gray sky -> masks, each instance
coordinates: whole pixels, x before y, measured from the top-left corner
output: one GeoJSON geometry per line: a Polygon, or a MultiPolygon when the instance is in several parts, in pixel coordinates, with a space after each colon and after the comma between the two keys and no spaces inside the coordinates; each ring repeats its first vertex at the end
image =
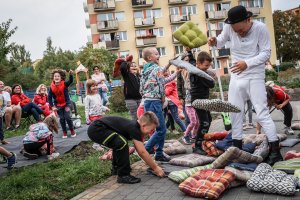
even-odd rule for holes
{"type": "MultiPolygon", "coordinates": [[[[21,45],[25,45],[27,51],[30,51],[32,60],[43,57],[43,52],[46,48],[46,38],[50,36],[52,38],[53,46],[60,47],[64,50],[74,50],[78,51],[80,47],[84,46],[87,41],[87,37],[90,33],[90,30],[85,28],[85,20],[88,16],[83,10],[83,2],[87,0],[8,0],[0,0],[0,23],[7,21],[9,18],[13,19],[12,27],[18,26],[18,29],[15,34],[11,37],[10,41],[21,45]]],[[[287,10],[296,7],[300,5],[300,0],[272,0],[272,10],[287,10]]]]}

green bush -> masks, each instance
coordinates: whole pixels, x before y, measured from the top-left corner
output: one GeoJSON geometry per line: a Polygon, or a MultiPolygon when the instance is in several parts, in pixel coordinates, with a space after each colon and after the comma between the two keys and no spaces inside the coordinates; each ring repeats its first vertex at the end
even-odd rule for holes
{"type": "Polygon", "coordinates": [[[272,70],[265,70],[266,80],[267,81],[276,81],[278,78],[278,73],[272,70]]]}
{"type": "Polygon", "coordinates": [[[295,68],[295,64],[292,62],[283,62],[280,64],[279,71],[286,71],[288,69],[295,68]]]}
{"type": "Polygon", "coordinates": [[[123,87],[115,87],[112,93],[112,95],[109,99],[110,105],[110,107],[113,112],[123,112],[127,111],[127,109],[125,105],[125,100],[123,92],[123,87]]]}

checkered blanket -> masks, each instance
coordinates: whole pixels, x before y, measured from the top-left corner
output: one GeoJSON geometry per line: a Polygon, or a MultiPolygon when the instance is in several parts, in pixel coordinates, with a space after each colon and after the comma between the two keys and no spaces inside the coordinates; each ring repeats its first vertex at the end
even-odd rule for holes
{"type": "Polygon", "coordinates": [[[214,199],[218,199],[219,197],[225,189],[229,186],[231,182],[235,180],[235,176],[232,172],[222,169],[204,169],[206,170],[201,170],[187,179],[179,185],[179,189],[186,194],[193,197],[203,198],[214,199]]]}
{"type": "Polygon", "coordinates": [[[225,138],[228,134],[228,132],[226,131],[222,131],[220,132],[216,132],[208,133],[204,134],[204,140],[214,140],[212,141],[217,140],[221,140],[225,138]]]}
{"type": "Polygon", "coordinates": [[[208,154],[206,155],[213,156],[218,156],[222,154],[223,153],[225,152],[221,150],[219,150],[218,147],[217,149],[214,141],[204,141],[202,142],[202,146],[203,150],[208,154]]]}
{"type": "Polygon", "coordinates": [[[214,157],[210,157],[197,154],[188,154],[186,155],[185,155],[171,159],[169,162],[169,164],[174,165],[182,166],[193,167],[200,166],[211,163],[216,159],[214,157]]]}

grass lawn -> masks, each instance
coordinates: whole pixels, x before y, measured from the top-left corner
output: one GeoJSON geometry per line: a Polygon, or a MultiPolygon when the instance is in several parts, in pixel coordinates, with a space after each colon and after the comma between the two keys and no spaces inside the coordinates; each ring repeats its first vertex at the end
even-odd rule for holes
{"type": "MultiPolygon", "coordinates": [[[[55,200],[70,199],[90,187],[102,182],[110,176],[111,162],[107,161],[101,161],[97,158],[104,153],[95,151],[92,147],[92,142],[81,142],[72,152],[64,155],[58,159],[50,162],[39,163],[33,165],[15,169],[7,173],[0,178],[0,199],[10,199],[8,200],[27,199],[44,200],[51,199],[55,200]]],[[[21,129],[14,131],[6,132],[5,134],[6,138],[21,135],[25,135],[29,127],[22,127],[21,129]]],[[[84,107],[78,107],[79,112],[83,123],[85,122],[84,113],[84,107]]],[[[116,115],[130,118],[129,117],[128,112],[122,113],[111,113],[108,115],[116,115]]],[[[136,162],[139,158],[134,155],[131,158],[131,163],[136,162]]],[[[174,138],[175,135],[167,134],[167,138],[174,138]]]]}

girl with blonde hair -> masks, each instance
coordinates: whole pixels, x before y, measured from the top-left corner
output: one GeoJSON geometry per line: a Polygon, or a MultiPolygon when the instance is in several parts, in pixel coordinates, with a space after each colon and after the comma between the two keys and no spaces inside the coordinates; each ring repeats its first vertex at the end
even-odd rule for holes
{"type": "Polygon", "coordinates": [[[34,97],[33,102],[39,106],[43,111],[44,116],[46,117],[51,114],[50,107],[48,101],[48,94],[46,85],[42,84],[40,84],[37,88],[36,93],[34,97]]]}

